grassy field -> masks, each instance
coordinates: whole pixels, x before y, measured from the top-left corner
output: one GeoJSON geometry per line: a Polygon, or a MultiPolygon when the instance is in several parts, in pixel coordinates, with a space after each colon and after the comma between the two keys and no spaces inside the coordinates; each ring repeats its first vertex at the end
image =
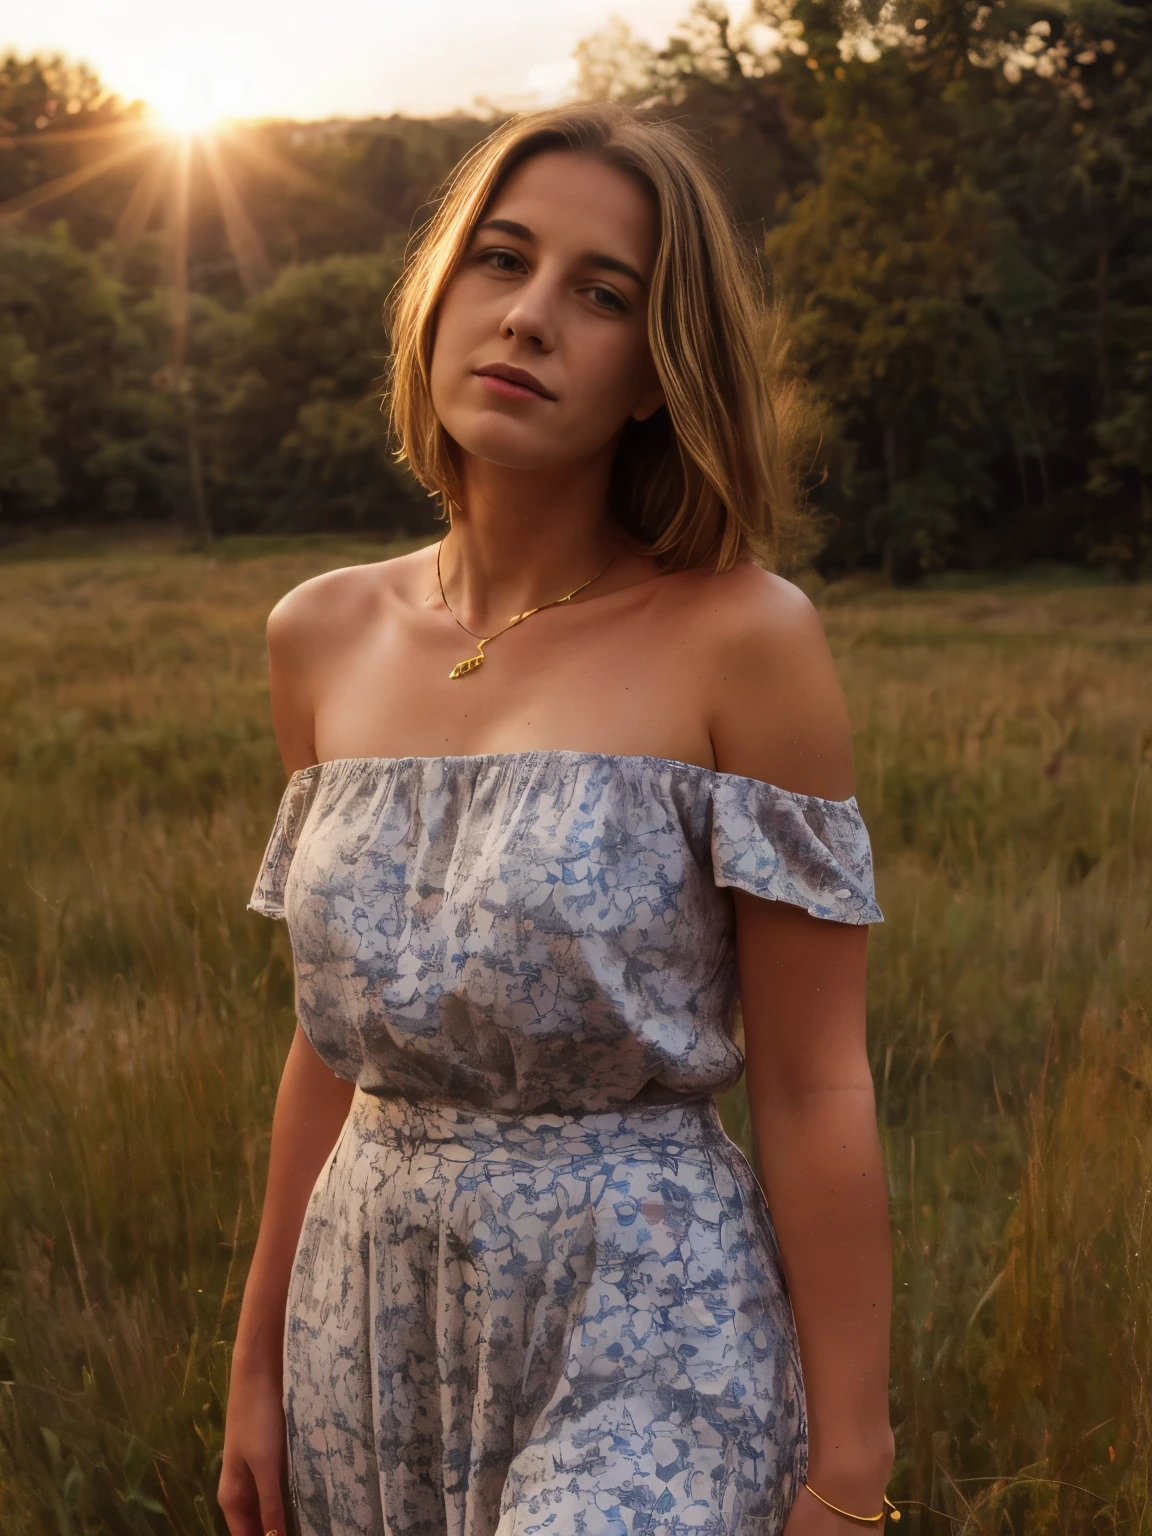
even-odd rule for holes
{"type": "MultiPolygon", "coordinates": [[[[904,1535],[1152,1533],[1152,930],[1152,588],[1037,581],[901,593],[845,582],[817,591],[856,721],[859,798],[872,833],[885,924],[871,936],[870,1048],[889,1175],[894,1245],[893,1412],[899,1458],[889,1492],[905,1505],[904,1535]]],[[[258,1213],[275,1085],[292,1030],[290,956],[285,929],[244,911],[283,781],[267,717],[262,620],[279,594],[315,571],[381,555],[380,545],[224,543],[212,558],[159,548],[0,563],[0,1524],[5,1536],[223,1531],[214,1502],[232,1331],[258,1213]]],[[[724,1108],[736,1136],[747,1122],[737,1095],[724,1108]]]]}

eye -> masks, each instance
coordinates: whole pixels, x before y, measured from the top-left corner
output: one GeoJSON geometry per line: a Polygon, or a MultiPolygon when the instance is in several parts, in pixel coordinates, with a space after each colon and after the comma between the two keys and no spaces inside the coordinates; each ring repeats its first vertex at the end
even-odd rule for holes
{"type": "Polygon", "coordinates": [[[628,306],[620,298],[614,291],[601,286],[597,286],[589,290],[592,294],[598,294],[607,295],[610,302],[609,307],[617,311],[622,312],[626,311],[628,306]]]}
{"type": "MultiPolygon", "coordinates": [[[[479,253],[475,260],[480,263],[492,263],[494,259],[509,258],[518,263],[522,264],[521,259],[515,252],[505,248],[490,248],[479,253]]],[[[502,271],[511,271],[511,268],[496,268],[502,271]]]]}

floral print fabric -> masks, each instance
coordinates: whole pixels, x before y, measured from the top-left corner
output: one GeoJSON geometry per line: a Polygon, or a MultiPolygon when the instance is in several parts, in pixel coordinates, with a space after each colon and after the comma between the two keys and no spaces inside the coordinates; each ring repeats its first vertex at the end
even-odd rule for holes
{"type": "Polygon", "coordinates": [[[288,1300],[285,1372],[292,1494],[304,1536],[778,1536],[807,1469],[807,1424],[796,1334],[769,1211],[748,1165],[722,1130],[713,1100],[581,1116],[508,1116],[370,1097],[357,1090],[348,1122],[308,1207],[288,1300]]]}
{"type": "Polygon", "coordinates": [[[500,1111],[596,1112],[622,1106],[650,1086],[671,1095],[714,1095],[738,1082],[744,1061],[729,1032],[737,988],[734,911],[725,886],[801,906],[817,917],[858,924],[883,921],[874,894],[869,838],[854,798],[837,802],[788,792],[756,780],[663,759],[557,751],[466,757],[335,760],[298,771],[288,783],[250,906],[288,922],[294,952],[299,1020],[315,1049],[334,1071],[370,1092],[500,1111]]]}
{"type": "Polygon", "coordinates": [[[310,1196],[288,1297],[284,1363],[291,1483],[303,1536],[779,1536],[807,1465],[807,1429],[797,1339],[771,1213],[746,1161],[723,1131],[712,1095],[738,1081],[744,1062],[730,1029],[737,984],[732,886],[844,923],[878,923],[868,837],[854,799],[833,802],[668,759],[544,751],[468,757],[333,760],[291,775],[249,905],[289,923],[300,1023],[321,1058],[358,1087],[341,1138],[310,1196]]]}

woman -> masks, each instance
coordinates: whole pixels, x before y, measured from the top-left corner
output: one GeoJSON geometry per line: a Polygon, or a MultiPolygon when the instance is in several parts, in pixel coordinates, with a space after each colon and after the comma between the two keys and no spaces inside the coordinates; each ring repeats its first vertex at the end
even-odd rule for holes
{"type": "Polygon", "coordinates": [[[266,1204],[238,1327],[219,1497],[234,1536],[284,1531],[283,1470],[305,1536],[673,1536],[830,1536],[879,1511],[893,1458],[887,1394],[891,1278],[885,1183],[864,1039],[866,924],[878,920],[867,835],[855,803],[849,721],[819,620],[800,590],[767,570],[787,502],[787,466],[769,398],[756,265],[685,135],[621,107],[581,106],[513,118],[459,168],[393,298],[392,424],[415,476],[443,498],[451,526],[438,546],[308,580],[277,604],[268,626],[273,722],[290,779],[250,906],[290,922],[300,1017],[276,1103],[266,1204]],[[732,1032],[740,989],[749,1095],[768,1199],[721,1127],[713,1096],[738,1081],[745,1061],[732,1032]]]}

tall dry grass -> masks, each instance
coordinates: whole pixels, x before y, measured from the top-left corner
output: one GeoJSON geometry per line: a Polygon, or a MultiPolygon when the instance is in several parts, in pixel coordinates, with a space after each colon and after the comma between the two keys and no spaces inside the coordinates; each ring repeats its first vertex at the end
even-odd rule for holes
{"type": "MultiPolygon", "coordinates": [[[[894,1245],[893,1408],[899,1456],[890,1491],[904,1506],[903,1533],[1152,1533],[1148,1225],[1152,1220],[1152,1078],[1147,1013],[1152,1006],[1152,592],[1146,587],[1036,585],[898,594],[846,582],[817,593],[857,723],[858,794],[872,833],[885,923],[871,937],[870,1044],[889,1175],[894,1245]]],[[[257,1221],[273,1096],[293,1023],[286,933],[243,910],[283,780],[267,721],[262,622],[275,597],[305,576],[382,550],[323,543],[224,546],[216,558],[147,550],[0,565],[0,1524],[5,1536],[222,1531],[213,1501],[237,1300],[257,1221]]],[[[723,1106],[731,1131],[745,1135],[746,1113],[737,1094],[723,1106]]]]}

